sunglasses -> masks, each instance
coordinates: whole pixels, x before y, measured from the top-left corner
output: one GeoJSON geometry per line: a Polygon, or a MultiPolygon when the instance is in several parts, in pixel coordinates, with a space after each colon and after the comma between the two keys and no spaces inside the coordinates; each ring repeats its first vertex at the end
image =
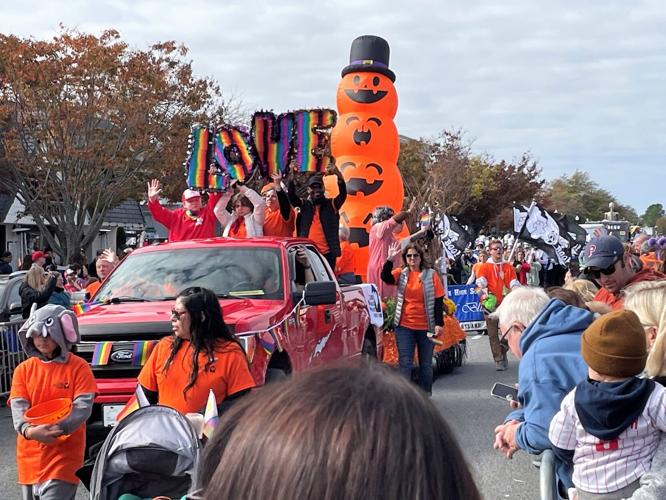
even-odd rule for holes
{"type": "Polygon", "coordinates": [[[187,311],[183,311],[181,312],[177,311],[174,309],[172,309],[171,312],[171,317],[175,317],[178,320],[180,320],[183,315],[187,314],[187,311]]]}
{"type": "Polygon", "coordinates": [[[608,276],[613,274],[616,270],[616,264],[622,259],[617,259],[608,267],[604,269],[589,269],[587,272],[588,276],[594,279],[599,279],[601,274],[608,276]]]}
{"type": "Polygon", "coordinates": [[[502,251],[502,248],[500,247],[494,247],[489,249],[491,251],[502,251]]]}
{"type": "Polygon", "coordinates": [[[405,257],[409,259],[410,258],[418,258],[421,256],[418,254],[406,254],[405,257]]]}

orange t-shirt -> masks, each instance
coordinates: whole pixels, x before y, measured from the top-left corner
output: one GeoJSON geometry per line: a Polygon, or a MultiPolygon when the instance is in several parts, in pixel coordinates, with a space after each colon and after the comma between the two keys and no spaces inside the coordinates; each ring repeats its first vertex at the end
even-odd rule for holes
{"type": "Polygon", "coordinates": [[[515,268],[510,264],[506,262],[499,264],[494,264],[490,260],[485,263],[481,264],[475,278],[485,277],[488,283],[488,290],[495,296],[498,306],[502,301],[504,296],[503,292],[505,287],[510,290],[511,281],[517,280],[515,268]]]}
{"type": "MultiPolygon", "coordinates": [[[[13,375],[10,399],[19,398],[29,401],[31,406],[58,398],[69,398],[73,400],[81,394],[96,394],[97,388],[93,374],[89,366],[82,358],[69,353],[66,363],[45,362],[35,357],[31,357],[16,367],[13,375]]],[[[55,479],[78,485],[79,480],[74,473],[83,465],[85,446],[85,424],[83,424],[65,439],[56,441],[52,444],[46,445],[34,440],[26,440],[19,433],[16,448],[19,484],[26,485],[38,484],[48,480],[55,479]]]]}
{"type": "Polygon", "coordinates": [[[356,269],[355,258],[355,250],[348,241],[342,240],[340,241],[341,255],[336,259],[335,275],[341,275],[347,273],[355,273],[356,269]]]}
{"type": "Polygon", "coordinates": [[[319,250],[322,254],[326,254],[330,252],[330,248],[329,248],[323,228],[321,222],[319,212],[320,214],[320,207],[315,205],[315,209],[312,223],[309,232],[308,236],[317,246],[319,250]]]}
{"type": "Polygon", "coordinates": [[[174,337],[164,337],[157,345],[139,374],[138,382],[149,390],[158,392],[158,403],[175,409],[184,414],[190,412],[200,412],[206,405],[210,388],[214,392],[218,405],[227,396],[255,386],[245,354],[241,347],[232,342],[226,342],[215,348],[214,359],[208,371],[204,371],[207,359],[205,354],[199,353],[199,372],[194,386],[184,395],[183,390],[188,383],[190,371],[192,367],[192,348],[189,341],[184,341],[174,357],[171,365],[165,373],[163,369],[169,356],[174,337]]]}
{"type": "Polygon", "coordinates": [[[274,210],[270,210],[267,208],[265,212],[265,218],[263,228],[263,236],[282,236],[289,237],[294,235],[295,227],[295,213],[293,209],[290,209],[289,219],[285,221],[282,216],[279,208],[274,210]]]}
{"type": "Polygon", "coordinates": [[[228,234],[229,237],[240,238],[246,238],[247,236],[245,221],[243,216],[236,221],[232,224],[228,234]]]}
{"type": "MultiPolygon", "coordinates": [[[[424,296],[424,292],[420,277],[420,271],[410,271],[404,293],[403,303],[399,326],[401,326],[415,330],[428,330],[428,322],[424,296]]],[[[435,298],[444,297],[444,287],[437,273],[433,273],[433,282],[435,294],[435,298]]],[[[401,268],[392,271],[396,283],[399,283],[401,268]]]]}

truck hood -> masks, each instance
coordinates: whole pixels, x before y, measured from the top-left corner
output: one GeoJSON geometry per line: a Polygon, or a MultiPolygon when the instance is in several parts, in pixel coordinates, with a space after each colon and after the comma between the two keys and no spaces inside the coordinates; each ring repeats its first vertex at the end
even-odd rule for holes
{"type": "MultiPolygon", "coordinates": [[[[107,304],[98,306],[78,317],[79,329],[84,340],[91,340],[88,336],[102,336],[108,334],[120,336],[139,333],[144,334],[163,334],[171,332],[171,311],[176,301],[160,301],[158,302],[128,302],[117,304],[107,304]]],[[[249,331],[263,330],[281,319],[287,313],[284,301],[240,299],[220,300],[225,322],[237,335],[249,331]]]]}

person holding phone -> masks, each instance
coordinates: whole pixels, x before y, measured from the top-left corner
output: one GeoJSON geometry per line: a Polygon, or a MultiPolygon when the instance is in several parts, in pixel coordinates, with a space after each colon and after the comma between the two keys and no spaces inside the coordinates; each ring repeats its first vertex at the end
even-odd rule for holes
{"type": "Polygon", "coordinates": [[[440,335],[443,331],[444,320],[443,311],[444,287],[438,274],[428,266],[421,248],[412,243],[408,244],[402,252],[403,267],[393,270],[393,259],[402,253],[400,242],[396,242],[390,247],[388,257],[382,269],[381,277],[384,282],[390,285],[397,285],[397,298],[394,321],[396,342],[398,350],[400,372],[407,378],[411,378],[413,364],[414,348],[418,347],[419,369],[418,385],[427,393],[431,395],[433,378],[432,357],[434,345],[428,334],[440,335]]]}
{"type": "Polygon", "coordinates": [[[37,304],[38,309],[47,304],[56,287],[58,277],[60,273],[56,271],[52,272],[45,271],[43,267],[34,263],[24,278],[24,282],[20,285],[19,292],[21,298],[22,308],[22,315],[25,320],[30,316],[30,311],[33,304],[37,304]]]}

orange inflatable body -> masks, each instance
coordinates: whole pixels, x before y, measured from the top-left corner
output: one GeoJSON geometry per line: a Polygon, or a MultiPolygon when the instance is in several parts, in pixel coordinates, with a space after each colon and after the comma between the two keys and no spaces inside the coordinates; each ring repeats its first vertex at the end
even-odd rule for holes
{"type": "Polygon", "coordinates": [[[372,36],[362,36],[353,41],[349,65],[343,71],[343,77],[337,90],[338,121],[331,134],[331,152],[346,181],[348,197],[341,211],[341,220],[350,228],[350,241],[359,247],[356,257],[357,271],[365,281],[368,259],[369,231],[372,225],[371,216],[374,209],[379,206],[389,206],[397,212],[401,210],[404,198],[402,178],[397,167],[399,151],[399,135],[393,120],[397,111],[398,103],[397,93],[393,83],[395,76],[388,68],[389,48],[385,40],[372,36]]]}

